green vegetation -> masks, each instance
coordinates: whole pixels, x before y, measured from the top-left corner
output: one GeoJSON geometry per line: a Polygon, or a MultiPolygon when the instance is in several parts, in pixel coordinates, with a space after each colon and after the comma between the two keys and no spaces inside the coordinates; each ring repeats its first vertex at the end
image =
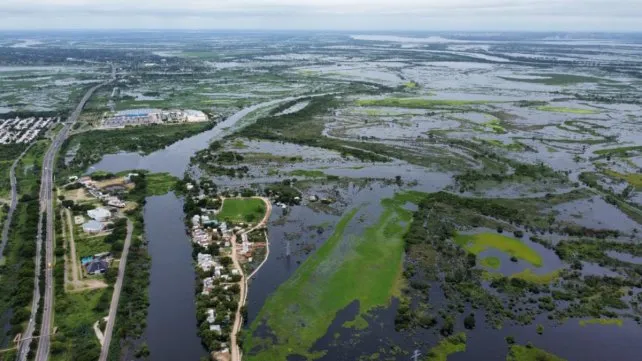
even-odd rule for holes
{"type": "Polygon", "coordinates": [[[531,73],[530,76],[536,76],[541,78],[520,78],[499,76],[499,78],[511,81],[524,82],[537,84],[554,85],[568,85],[580,83],[597,83],[611,80],[594,77],[570,74],[550,73],[531,73]]]}
{"type": "Polygon", "coordinates": [[[595,325],[604,325],[602,326],[610,325],[614,325],[619,327],[623,326],[623,320],[618,318],[619,319],[607,318],[595,318],[597,319],[580,320],[579,322],[580,326],[595,325]]]}
{"type": "Polygon", "coordinates": [[[291,176],[299,177],[316,178],[325,178],[326,174],[322,171],[318,170],[296,170],[289,173],[287,173],[291,176]]]}
{"type": "Polygon", "coordinates": [[[254,223],[260,221],[264,216],[266,211],[265,204],[261,199],[255,198],[228,198],[223,201],[222,209],[217,217],[222,221],[237,223],[242,222],[254,223]]]}
{"type": "Polygon", "coordinates": [[[543,285],[549,284],[551,283],[560,277],[560,271],[553,271],[548,273],[542,274],[538,274],[534,273],[531,269],[525,269],[525,270],[515,274],[511,275],[510,278],[515,278],[523,280],[531,283],[543,285]]]}
{"type": "Polygon", "coordinates": [[[524,261],[528,262],[537,267],[541,267],[543,263],[542,257],[534,250],[519,240],[498,234],[488,233],[482,233],[473,235],[457,235],[455,238],[456,243],[463,247],[470,252],[476,255],[491,248],[499,250],[524,261]]]}
{"type": "Polygon", "coordinates": [[[598,111],[593,109],[573,108],[567,107],[545,106],[539,106],[535,109],[542,111],[562,113],[583,114],[583,115],[592,114],[597,114],[600,112],[598,111]]]}
{"type": "Polygon", "coordinates": [[[499,269],[501,265],[501,260],[497,257],[486,257],[480,260],[480,264],[485,267],[495,269],[499,269]]]}
{"type": "Polygon", "coordinates": [[[240,131],[240,135],[250,138],[256,138],[323,148],[339,152],[344,156],[352,156],[363,161],[386,162],[390,159],[371,148],[373,145],[365,143],[344,141],[323,136],[322,134],[325,127],[324,122],[316,117],[328,114],[339,103],[332,96],[312,98],[309,105],[303,109],[294,113],[262,118],[240,131]],[[367,146],[369,149],[360,149],[367,146]]]}
{"type": "Polygon", "coordinates": [[[541,349],[536,348],[530,345],[526,346],[516,345],[512,345],[506,360],[509,361],[566,361],[559,357],[549,353],[541,349]]]}
{"type": "Polygon", "coordinates": [[[466,352],[466,346],[467,338],[465,333],[462,332],[443,339],[434,347],[429,351],[425,360],[428,361],[446,361],[449,355],[460,352],[466,352]]]}
{"type": "Polygon", "coordinates": [[[178,178],[168,173],[154,173],[152,174],[146,174],[147,182],[147,191],[149,195],[155,195],[153,196],[163,195],[171,191],[175,190],[179,180],[178,178]]]}
{"type": "MultiPolygon", "coordinates": [[[[8,321],[9,330],[0,334],[0,343],[11,339],[18,333],[23,332],[29,319],[34,283],[36,245],[33,239],[39,226],[39,190],[41,166],[49,141],[37,141],[20,161],[16,169],[16,179],[18,183],[18,202],[11,225],[7,244],[3,252],[4,258],[0,269],[0,321],[3,325],[8,321]],[[11,309],[13,313],[10,319],[5,319],[6,311],[11,309]]],[[[11,352],[6,356],[11,357],[11,352]]],[[[19,150],[15,148],[15,153],[19,150]]]]}
{"type": "Polygon", "coordinates": [[[61,155],[58,160],[58,170],[63,171],[64,175],[83,171],[93,164],[99,162],[105,154],[117,153],[121,151],[147,154],[165,147],[180,140],[212,128],[215,123],[210,122],[206,123],[193,123],[174,125],[155,125],[134,127],[116,130],[97,130],[74,135],[65,141],[61,150],[61,155]],[[65,155],[75,152],[75,154],[69,163],[65,164],[65,155]]]}
{"type": "Polygon", "coordinates": [[[376,223],[370,227],[360,236],[346,237],[343,232],[359,210],[354,209],[346,214],[337,225],[334,233],[296,272],[290,279],[279,287],[265,303],[243,344],[248,360],[285,359],[289,355],[296,354],[315,359],[321,355],[309,351],[316,341],[324,335],[337,313],[355,301],[359,301],[359,312],[357,319],[347,325],[363,325],[363,316],[373,309],[387,305],[393,295],[399,295],[403,243],[402,238],[412,213],[403,207],[408,202],[416,202],[423,196],[418,193],[400,193],[393,198],[382,201],[383,212],[376,223]],[[275,338],[261,339],[255,334],[262,325],[268,326],[275,338]]]}
{"type": "Polygon", "coordinates": [[[603,172],[607,175],[614,178],[620,179],[625,181],[636,189],[642,190],[642,173],[629,173],[625,174],[621,173],[608,169],[604,169],[603,172]]]}
{"type": "Polygon", "coordinates": [[[439,107],[455,107],[459,106],[484,104],[491,103],[488,101],[479,101],[457,100],[442,100],[423,98],[398,98],[388,97],[390,98],[376,99],[362,99],[357,101],[357,105],[362,106],[371,106],[394,107],[406,108],[429,109],[439,107]]]}
{"type": "Polygon", "coordinates": [[[110,287],[101,289],[87,291],[79,293],[57,293],[55,305],[56,325],[59,329],[51,344],[51,360],[82,360],[87,361],[99,359],[100,351],[100,345],[94,333],[93,324],[107,315],[113,289],[110,287]]]}
{"type": "Polygon", "coordinates": [[[627,157],[637,154],[642,151],[642,146],[628,146],[624,147],[613,148],[597,150],[594,153],[598,155],[606,156],[610,156],[627,157]]]}

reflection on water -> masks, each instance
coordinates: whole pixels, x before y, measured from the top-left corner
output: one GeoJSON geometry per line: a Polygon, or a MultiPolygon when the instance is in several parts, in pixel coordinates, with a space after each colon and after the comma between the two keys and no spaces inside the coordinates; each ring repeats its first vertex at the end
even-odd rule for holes
{"type": "Polygon", "coordinates": [[[146,238],[149,243],[149,253],[152,259],[151,274],[151,281],[149,289],[150,305],[147,321],[146,338],[154,361],[197,360],[208,352],[203,348],[197,333],[195,297],[195,273],[192,263],[190,241],[184,231],[182,203],[173,193],[167,195],[147,198],[144,214],[146,238]]]}

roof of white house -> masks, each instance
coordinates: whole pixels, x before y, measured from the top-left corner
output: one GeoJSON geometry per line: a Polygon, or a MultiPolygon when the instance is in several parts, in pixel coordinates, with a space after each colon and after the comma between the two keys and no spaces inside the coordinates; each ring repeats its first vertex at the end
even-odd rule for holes
{"type": "Polygon", "coordinates": [[[91,210],[87,211],[88,216],[96,220],[98,220],[108,218],[111,216],[111,212],[107,209],[101,207],[91,210]]]}
{"type": "Polygon", "coordinates": [[[94,220],[90,220],[82,225],[83,230],[86,232],[99,232],[103,230],[104,226],[103,224],[99,222],[94,220]]]}

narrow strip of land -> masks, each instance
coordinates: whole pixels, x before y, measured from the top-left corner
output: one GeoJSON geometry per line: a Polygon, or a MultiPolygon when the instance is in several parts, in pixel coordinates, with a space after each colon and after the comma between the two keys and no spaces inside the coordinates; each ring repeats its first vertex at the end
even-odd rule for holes
{"type": "MultiPolygon", "coordinates": [[[[248,278],[244,272],[238,261],[236,242],[236,234],[234,234],[231,239],[232,251],[232,259],[234,266],[239,272],[241,279],[239,283],[240,286],[239,301],[230,337],[231,357],[231,361],[241,361],[242,357],[240,349],[238,345],[237,335],[242,325],[242,308],[245,304],[247,299],[248,279],[255,275],[259,269],[263,266],[269,255],[269,242],[266,236],[266,257],[256,270],[248,278]]],[[[266,205],[266,211],[264,217],[257,225],[250,229],[242,232],[244,235],[251,232],[266,225],[272,210],[271,202],[267,198],[261,197],[256,197],[257,199],[261,199],[266,205]]]]}
{"type": "Polygon", "coordinates": [[[105,330],[99,361],[106,361],[107,359],[114,326],[121,292],[126,268],[128,253],[130,247],[133,230],[133,224],[128,218],[127,225],[127,233],[119,264],[118,277],[115,283],[106,327],[105,330]]]}
{"type": "Polygon", "coordinates": [[[10,229],[14,212],[17,206],[18,197],[17,194],[17,182],[15,174],[15,170],[18,164],[22,158],[29,150],[34,143],[31,143],[19,156],[13,163],[10,169],[10,174],[11,194],[10,205],[8,213],[4,223],[1,237],[0,242],[0,260],[2,260],[5,247],[7,243],[10,229]]]}

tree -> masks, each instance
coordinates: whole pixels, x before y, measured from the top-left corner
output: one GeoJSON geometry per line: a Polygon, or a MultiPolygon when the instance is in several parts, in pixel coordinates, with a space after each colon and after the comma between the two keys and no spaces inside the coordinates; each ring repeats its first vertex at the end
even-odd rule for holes
{"type": "Polygon", "coordinates": [[[452,317],[451,316],[447,316],[444,321],[444,323],[441,328],[440,331],[441,335],[445,337],[452,335],[454,331],[454,321],[452,317]]]}
{"type": "Polygon", "coordinates": [[[470,329],[471,330],[475,328],[476,326],[475,314],[471,313],[464,319],[464,325],[466,329],[470,329]]]}

